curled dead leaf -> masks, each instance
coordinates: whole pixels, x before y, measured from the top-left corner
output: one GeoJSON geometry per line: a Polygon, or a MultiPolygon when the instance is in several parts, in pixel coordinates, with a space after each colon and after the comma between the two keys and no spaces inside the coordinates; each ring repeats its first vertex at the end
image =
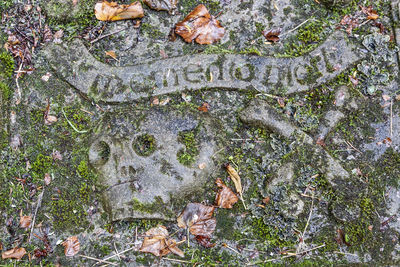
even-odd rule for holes
{"type": "Polygon", "coordinates": [[[212,217],[215,207],[209,206],[204,205],[199,203],[188,203],[183,212],[177,217],[178,226],[185,229],[189,228],[189,232],[196,236],[199,235],[210,237],[214,231],[216,226],[216,219],[212,217]]]}
{"type": "Polygon", "coordinates": [[[274,43],[279,41],[280,39],[279,34],[280,36],[281,30],[282,29],[272,29],[268,31],[262,31],[263,36],[264,36],[267,41],[274,42],[274,43]]]}
{"type": "Polygon", "coordinates": [[[64,252],[65,256],[70,257],[75,255],[79,252],[80,248],[80,244],[78,239],[77,236],[72,236],[68,238],[61,244],[64,246],[64,252]]]}
{"type": "Polygon", "coordinates": [[[168,11],[171,15],[173,12],[177,7],[178,0],[144,0],[144,3],[152,9],[159,11],[168,11]]]}
{"type": "Polygon", "coordinates": [[[163,257],[171,252],[180,256],[184,258],[184,253],[178,248],[175,240],[168,238],[169,234],[167,229],[163,226],[158,226],[153,228],[152,228],[145,233],[145,237],[141,247],[139,251],[148,253],[152,253],[153,255],[163,257]]]}
{"type": "Polygon", "coordinates": [[[50,174],[49,173],[45,173],[44,179],[45,185],[49,185],[50,184],[52,179],[51,178],[50,174]]]}
{"type": "Polygon", "coordinates": [[[228,163],[229,164],[225,164],[225,167],[230,177],[234,183],[237,193],[239,193],[239,195],[242,195],[242,190],[241,179],[237,171],[228,163]]]}
{"type": "Polygon", "coordinates": [[[223,37],[225,33],[225,29],[220,25],[220,22],[210,15],[206,7],[202,4],[200,4],[190,13],[185,17],[183,21],[177,23],[175,27],[175,33],[181,36],[185,41],[189,43],[194,40],[200,44],[211,44],[218,41],[223,37]]]}
{"type": "Polygon", "coordinates": [[[107,51],[104,53],[108,56],[109,56],[114,59],[117,60],[117,56],[115,52],[116,51],[107,51]]]}
{"type": "Polygon", "coordinates": [[[217,244],[210,242],[211,238],[210,237],[198,235],[198,236],[195,237],[196,241],[201,245],[206,248],[211,248],[215,246],[217,244]]]}
{"type": "Polygon", "coordinates": [[[144,17],[144,12],[141,3],[137,1],[128,5],[119,5],[115,2],[102,1],[96,4],[95,7],[95,14],[97,19],[103,21],[113,21],[129,19],[140,18],[144,17]]]}
{"type": "Polygon", "coordinates": [[[228,187],[226,186],[220,178],[219,177],[216,181],[217,186],[220,187],[220,188],[216,196],[216,205],[221,208],[231,209],[233,206],[239,199],[235,193],[228,187]]]}
{"type": "Polygon", "coordinates": [[[201,105],[203,106],[198,107],[198,110],[204,112],[208,112],[208,111],[210,107],[211,106],[207,103],[205,102],[201,105]]]}
{"type": "Polygon", "coordinates": [[[20,227],[23,228],[27,228],[31,225],[32,219],[32,218],[33,217],[29,216],[23,215],[25,216],[20,216],[20,227]]]}
{"type": "Polygon", "coordinates": [[[2,259],[16,259],[20,260],[26,253],[26,250],[23,248],[13,248],[13,249],[6,251],[2,252],[2,259]]]}

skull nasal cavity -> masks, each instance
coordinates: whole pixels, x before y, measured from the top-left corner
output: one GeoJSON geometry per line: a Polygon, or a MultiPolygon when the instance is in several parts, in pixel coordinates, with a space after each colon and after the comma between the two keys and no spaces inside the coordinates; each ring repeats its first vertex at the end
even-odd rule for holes
{"type": "Polygon", "coordinates": [[[148,156],[152,154],[155,151],[156,147],[156,142],[154,136],[149,134],[144,134],[137,137],[136,137],[132,144],[132,146],[134,150],[138,155],[143,156],[148,156]]]}
{"type": "Polygon", "coordinates": [[[102,165],[106,163],[109,159],[110,155],[110,147],[107,143],[103,141],[99,141],[99,142],[94,143],[91,147],[89,151],[89,159],[92,164],[97,165],[102,165]]]}

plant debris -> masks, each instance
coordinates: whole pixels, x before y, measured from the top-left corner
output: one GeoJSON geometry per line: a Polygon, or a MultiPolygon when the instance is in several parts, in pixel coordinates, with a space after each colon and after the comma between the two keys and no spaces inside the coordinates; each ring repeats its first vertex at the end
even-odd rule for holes
{"type": "Polygon", "coordinates": [[[370,20],[375,20],[379,18],[379,16],[375,10],[374,11],[372,6],[364,7],[365,6],[360,6],[362,12],[366,15],[367,15],[367,19],[370,20]]]}
{"type": "Polygon", "coordinates": [[[146,232],[144,240],[141,247],[139,251],[148,253],[152,253],[153,255],[161,257],[166,255],[171,252],[181,257],[185,257],[183,251],[178,248],[177,243],[174,239],[168,239],[169,234],[165,226],[158,226],[153,228],[152,228],[146,232]]]}
{"type": "Polygon", "coordinates": [[[218,41],[223,37],[225,33],[225,29],[220,25],[220,22],[210,15],[206,7],[202,4],[199,4],[193,11],[187,15],[183,21],[177,23],[175,27],[175,33],[181,36],[186,42],[190,43],[194,40],[200,44],[211,44],[218,41]]]}
{"type": "Polygon", "coordinates": [[[65,256],[70,257],[75,255],[79,252],[80,248],[80,244],[78,239],[77,236],[72,236],[68,238],[61,244],[64,246],[64,252],[65,256]]]}
{"type": "Polygon", "coordinates": [[[141,3],[137,1],[128,5],[119,5],[115,2],[103,1],[105,2],[100,2],[95,5],[95,14],[97,19],[103,21],[116,21],[120,20],[140,18],[144,17],[144,12],[141,3]]]}
{"type": "Polygon", "coordinates": [[[264,36],[267,41],[274,42],[274,43],[279,41],[280,39],[279,34],[280,36],[281,30],[282,29],[272,29],[268,31],[262,31],[263,36],[264,36]]]}
{"type": "Polygon", "coordinates": [[[341,25],[346,26],[346,31],[349,35],[352,34],[352,30],[357,27],[359,26],[358,18],[354,17],[353,17],[350,15],[345,15],[340,22],[341,25]]]}
{"type": "Polygon", "coordinates": [[[206,103],[203,103],[199,108],[198,106],[198,110],[204,112],[208,112],[209,108],[210,110],[210,106],[209,104],[205,102],[206,103]]]}
{"type": "MultiPolygon", "coordinates": [[[[20,223],[19,224],[21,228],[27,228],[31,225],[32,219],[32,218],[33,217],[29,216],[24,215],[23,217],[21,213],[20,219],[20,223]]],[[[20,212],[22,213],[22,211],[20,212]]]]}
{"type": "Polygon", "coordinates": [[[233,206],[239,199],[236,195],[230,188],[226,186],[220,178],[219,177],[216,181],[217,186],[220,187],[220,188],[216,196],[216,200],[215,201],[217,206],[221,208],[231,209],[233,206]]]}
{"type": "Polygon", "coordinates": [[[216,225],[216,219],[212,217],[215,207],[209,206],[204,205],[199,203],[190,203],[186,205],[184,211],[177,217],[178,226],[184,229],[189,229],[190,233],[196,236],[200,235],[206,237],[211,237],[215,229],[216,225]]]}
{"type": "Polygon", "coordinates": [[[195,240],[202,246],[206,248],[211,248],[215,246],[217,244],[210,242],[211,238],[206,236],[198,235],[199,236],[195,236],[195,240]]]}
{"type": "Polygon", "coordinates": [[[20,260],[26,253],[26,252],[25,248],[18,248],[16,247],[12,249],[7,251],[2,252],[2,259],[16,259],[20,260]]]}
{"type": "Polygon", "coordinates": [[[144,3],[152,9],[159,11],[167,11],[171,14],[176,10],[177,6],[178,0],[144,0],[144,3]]]}

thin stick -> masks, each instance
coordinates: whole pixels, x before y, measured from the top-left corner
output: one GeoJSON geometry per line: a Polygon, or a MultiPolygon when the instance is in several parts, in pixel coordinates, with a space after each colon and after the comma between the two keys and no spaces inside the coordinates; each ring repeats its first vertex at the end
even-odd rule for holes
{"type": "Polygon", "coordinates": [[[223,243],[223,247],[225,247],[238,254],[240,254],[240,252],[239,252],[233,248],[228,245],[229,244],[223,243]]]}
{"type": "Polygon", "coordinates": [[[17,90],[18,98],[16,102],[17,106],[21,101],[22,97],[21,91],[18,80],[19,78],[19,73],[21,72],[22,66],[22,62],[19,66],[19,67],[16,77],[15,81],[16,81],[17,90]]]}
{"type": "Polygon", "coordinates": [[[28,241],[28,243],[30,243],[32,234],[33,232],[34,227],[37,214],[38,210],[41,205],[42,200],[45,189],[44,187],[43,190],[39,196],[38,198],[38,202],[36,207],[33,219],[30,233],[28,241]]]}
{"type": "Polygon", "coordinates": [[[97,261],[98,262],[109,264],[113,265],[114,266],[118,266],[118,264],[104,260],[98,259],[93,257],[82,255],[78,255],[81,257],[97,261]]]}
{"type": "Polygon", "coordinates": [[[312,194],[312,200],[309,216],[306,223],[305,227],[301,236],[301,237],[299,245],[296,251],[296,254],[298,254],[300,249],[301,249],[301,245],[300,244],[303,243],[304,243],[304,236],[306,232],[308,226],[311,219],[313,210],[314,202],[314,194],[312,194]]]}
{"type": "Polygon", "coordinates": [[[183,260],[176,259],[170,258],[163,258],[161,259],[166,260],[173,261],[183,263],[191,263],[191,262],[183,260]]]}
{"type": "Polygon", "coordinates": [[[121,256],[120,258],[119,253],[116,246],[115,242],[113,242],[115,250],[118,256],[119,261],[121,261],[121,256]]]}
{"type": "Polygon", "coordinates": [[[326,246],[325,244],[318,246],[302,252],[298,253],[285,253],[289,256],[296,256],[304,254],[312,251],[326,246]]]}
{"type": "Polygon", "coordinates": [[[123,29],[121,29],[111,33],[101,36],[95,39],[90,42],[92,44],[102,39],[112,35],[118,33],[122,31],[124,31],[127,29],[125,28],[123,29]]]}
{"type": "Polygon", "coordinates": [[[89,131],[85,130],[81,130],[83,131],[77,129],[68,119],[65,113],[63,108],[61,109],[64,116],[69,125],[78,133],[86,133],[89,131]]]}
{"type": "MultiPolygon", "coordinates": [[[[111,256],[107,257],[104,259],[102,260],[105,261],[118,256],[123,254],[127,252],[135,249],[135,247],[132,247],[130,248],[120,252],[117,254],[115,254],[111,256]]],[[[95,264],[96,266],[99,262],[95,264]]]]}
{"type": "Polygon", "coordinates": [[[390,136],[392,140],[393,134],[393,101],[391,98],[390,107],[390,136]]]}
{"type": "Polygon", "coordinates": [[[280,35],[280,37],[282,37],[296,30],[302,26],[306,23],[311,20],[312,20],[313,22],[314,18],[310,18],[301,23],[299,25],[292,29],[280,35]]]}
{"type": "Polygon", "coordinates": [[[363,154],[361,151],[356,148],[349,142],[345,140],[346,145],[347,144],[352,148],[358,152],[362,154],[363,154]]]}

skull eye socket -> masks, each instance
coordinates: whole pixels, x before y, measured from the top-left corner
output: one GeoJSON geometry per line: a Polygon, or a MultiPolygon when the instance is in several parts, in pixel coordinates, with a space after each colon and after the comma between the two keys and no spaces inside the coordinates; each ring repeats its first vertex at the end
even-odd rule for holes
{"type": "Polygon", "coordinates": [[[132,144],[132,146],[134,150],[138,155],[143,156],[148,156],[152,154],[155,151],[156,147],[156,143],[155,139],[153,135],[145,134],[144,134],[137,137],[136,138],[132,144]]]}
{"type": "Polygon", "coordinates": [[[110,146],[104,141],[99,141],[92,145],[89,151],[89,159],[92,164],[97,165],[102,165],[106,163],[109,159],[110,155],[110,146]]]}

